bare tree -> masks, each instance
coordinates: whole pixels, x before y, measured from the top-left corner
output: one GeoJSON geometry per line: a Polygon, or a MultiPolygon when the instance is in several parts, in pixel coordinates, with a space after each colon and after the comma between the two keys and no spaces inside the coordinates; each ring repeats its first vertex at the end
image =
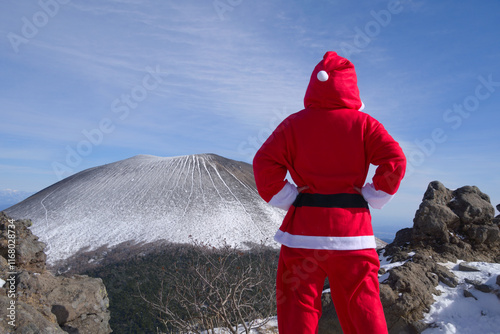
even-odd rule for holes
{"type": "Polygon", "coordinates": [[[186,255],[179,258],[173,267],[165,269],[165,275],[156,299],[151,301],[140,291],[141,296],[159,315],[160,320],[169,328],[173,328],[182,333],[200,333],[205,331],[214,334],[216,328],[223,328],[233,334],[247,333],[251,330],[265,325],[270,317],[276,314],[275,285],[275,272],[277,264],[277,252],[263,246],[247,251],[239,250],[226,244],[220,249],[196,242],[195,246],[186,251],[186,255]]]}

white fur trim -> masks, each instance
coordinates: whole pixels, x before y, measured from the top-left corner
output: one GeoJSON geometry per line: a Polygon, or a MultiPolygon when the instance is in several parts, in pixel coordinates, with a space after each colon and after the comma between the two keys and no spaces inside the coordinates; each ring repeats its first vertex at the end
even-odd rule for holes
{"type": "Polygon", "coordinates": [[[354,250],[376,248],[375,238],[373,235],[363,236],[339,237],[308,236],[300,235],[293,235],[289,233],[278,230],[274,238],[275,241],[288,247],[295,248],[315,249],[332,250],[354,250]]]}
{"type": "Polygon", "coordinates": [[[287,181],[284,187],[275,195],[273,197],[269,202],[270,205],[280,208],[284,210],[288,210],[297,197],[298,193],[297,187],[293,185],[287,181]]]}
{"type": "Polygon", "coordinates": [[[361,190],[362,194],[365,199],[373,208],[378,209],[382,208],[392,199],[394,195],[391,195],[385,192],[380,190],[376,190],[372,183],[367,183],[361,190]]]}
{"type": "Polygon", "coordinates": [[[363,101],[361,101],[362,104],[360,108],[359,107],[359,111],[363,111],[365,108],[365,103],[364,105],[363,101]]]}
{"type": "Polygon", "coordinates": [[[329,76],[327,72],[323,70],[319,71],[317,75],[317,79],[322,82],[324,82],[328,80],[329,76]]]}

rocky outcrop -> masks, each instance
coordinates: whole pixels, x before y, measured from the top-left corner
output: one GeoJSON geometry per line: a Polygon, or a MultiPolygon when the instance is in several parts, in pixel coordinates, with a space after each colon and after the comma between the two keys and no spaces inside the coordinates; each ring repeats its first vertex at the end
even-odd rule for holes
{"type": "Polygon", "coordinates": [[[495,210],[491,204],[489,197],[474,186],[465,186],[453,191],[448,189],[441,182],[435,181],[430,183],[415,216],[413,228],[399,231],[393,243],[386,247],[386,256],[400,257],[400,253],[412,250],[427,250],[434,253],[435,259],[439,261],[454,261],[458,259],[470,261],[500,262],[500,241],[499,216],[494,217],[495,210]]]}
{"type": "Polygon", "coordinates": [[[0,333],[53,333],[106,334],[111,332],[109,325],[108,299],[105,287],[100,279],[77,275],[70,277],[55,276],[46,269],[46,256],[44,252],[45,245],[28,229],[31,224],[30,220],[20,220],[14,221],[1,212],[0,217],[0,282],[2,286],[0,290],[0,333]]]}
{"type": "MultiPolygon", "coordinates": [[[[456,287],[458,283],[454,274],[440,263],[453,262],[460,260],[469,261],[500,262],[500,216],[493,217],[495,212],[488,196],[474,186],[466,186],[452,191],[436,180],[429,184],[422,201],[415,215],[413,227],[398,231],[394,241],[379,252],[392,261],[402,263],[386,272],[380,272],[380,295],[390,333],[420,333],[428,326],[421,321],[434,301],[434,295],[441,294],[436,288],[440,282],[450,287],[456,287]]],[[[331,311],[332,307],[329,294],[323,294],[324,311],[320,323],[320,334],[341,333],[336,316],[331,311]]],[[[498,290],[469,282],[476,290],[498,293],[498,290]]],[[[463,262],[458,269],[463,271],[478,270],[463,262]]],[[[475,298],[471,291],[465,290],[464,295],[475,298]]]]}
{"type": "MultiPolygon", "coordinates": [[[[419,333],[425,326],[421,320],[434,300],[432,295],[439,295],[435,288],[439,282],[454,288],[457,284],[456,278],[450,271],[439,264],[448,261],[454,262],[458,260],[471,261],[500,262],[500,240],[499,217],[494,217],[495,211],[488,196],[474,186],[465,186],[452,191],[439,182],[435,181],[429,184],[422,201],[415,215],[413,228],[404,229],[398,232],[394,241],[386,247],[384,255],[390,257],[393,261],[407,261],[404,265],[394,268],[391,272],[388,280],[381,282],[381,290],[391,290],[395,293],[399,294],[399,298],[393,299],[385,294],[381,294],[389,326],[394,333],[419,333]],[[419,290],[415,293],[401,288],[401,281],[407,281],[409,285],[419,290]],[[412,276],[408,271],[413,267],[417,267],[416,275],[412,276]],[[405,275],[398,276],[401,271],[405,275]],[[398,318],[397,322],[390,321],[398,318]],[[414,255],[410,256],[411,251],[414,255]]],[[[463,271],[473,270],[462,264],[459,269],[463,271]]]]}

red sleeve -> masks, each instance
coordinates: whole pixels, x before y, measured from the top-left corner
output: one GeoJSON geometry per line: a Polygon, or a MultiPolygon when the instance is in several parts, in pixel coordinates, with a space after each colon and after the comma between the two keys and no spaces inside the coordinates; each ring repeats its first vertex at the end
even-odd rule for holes
{"type": "Polygon", "coordinates": [[[286,183],[285,179],[287,172],[288,161],[287,156],[287,143],[285,135],[287,121],[285,120],[280,124],[257,152],[253,160],[253,165],[254,175],[258,192],[263,199],[268,202],[280,191],[282,190],[286,183]]]}
{"type": "Polygon", "coordinates": [[[370,117],[367,119],[367,125],[365,129],[365,150],[369,162],[374,165],[378,166],[373,179],[373,183],[376,190],[381,190],[391,195],[395,194],[399,187],[401,181],[404,176],[406,168],[406,158],[400,146],[385,129],[381,123],[370,117]]]}

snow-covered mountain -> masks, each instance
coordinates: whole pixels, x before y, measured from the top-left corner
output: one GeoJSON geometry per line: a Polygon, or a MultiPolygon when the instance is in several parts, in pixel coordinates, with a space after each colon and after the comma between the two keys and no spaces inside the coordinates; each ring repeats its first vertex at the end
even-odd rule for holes
{"type": "MultiPolygon", "coordinates": [[[[161,157],[142,155],[85,170],[50,186],[6,210],[7,215],[17,219],[32,219],[32,232],[48,245],[46,251],[49,264],[68,258],[82,250],[91,251],[104,245],[111,247],[125,242],[146,243],[162,240],[181,243],[195,240],[216,245],[224,240],[230,245],[240,245],[265,241],[272,245],[276,245],[272,239],[282,220],[285,212],[270,206],[261,199],[257,192],[251,165],[212,154],[202,154],[178,157],[161,157]]],[[[381,246],[386,245],[382,240],[376,239],[381,246]]]]}
{"type": "Polygon", "coordinates": [[[246,242],[259,242],[272,239],[282,220],[284,212],[270,206],[261,199],[256,191],[252,168],[249,164],[235,161],[211,154],[202,154],[169,158],[141,155],[113,163],[85,170],[46,188],[20,203],[6,210],[7,214],[17,219],[29,219],[33,221],[32,231],[48,244],[47,253],[49,263],[68,258],[84,247],[97,248],[103,245],[113,246],[127,241],[140,242],[151,242],[163,239],[174,242],[189,242],[191,238],[216,244],[224,239],[230,244],[242,244],[246,242]]]}

